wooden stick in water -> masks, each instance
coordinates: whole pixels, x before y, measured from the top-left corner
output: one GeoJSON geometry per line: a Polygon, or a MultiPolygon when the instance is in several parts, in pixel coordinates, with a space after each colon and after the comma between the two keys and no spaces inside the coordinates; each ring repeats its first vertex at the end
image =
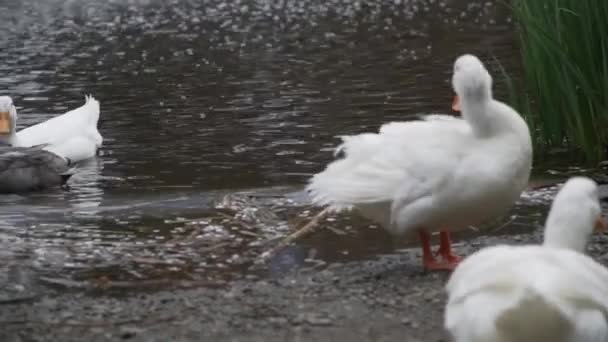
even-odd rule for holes
{"type": "Polygon", "coordinates": [[[317,230],[320,220],[324,218],[330,212],[329,207],[326,207],[316,215],[306,224],[302,227],[287,236],[282,240],[273,248],[261,254],[257,263],[266,261],[297,240],[303,237],[315,232],[317,230]]]}

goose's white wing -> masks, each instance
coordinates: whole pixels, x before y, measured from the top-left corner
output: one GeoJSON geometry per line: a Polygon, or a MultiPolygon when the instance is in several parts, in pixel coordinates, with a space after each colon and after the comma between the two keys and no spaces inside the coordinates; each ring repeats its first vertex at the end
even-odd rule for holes
{"type": "Polygon", "coordinates": [[[81,136],[92,140],[98,148],[102,143],[102,138],[97,129],[97,124],[99,119],[100,109],[99,102],[91,96],[86,96],[84,105],[59,116],[54,117],[41,123],[25,128],[17,133],[19,145],[26,147],[44,144],[57,144],[77,136],[81,136]]]}
{"type": "Polygon", "coordinates": [[[86,138],[82,136],[76,136],[56,144],[50,144],[44,147],[44,149],[57,155],[67,159],[72,162],[77,162],[89,159],[95,156],[97,149],[95,142],[91,139],[86,138]]]}
{"type": "Polygon", "coordinates": [[[335,209],[349,208],[355,205],[388,202],[398,199],[403,204],[429,195],[447,179],[458,165],[473,143],[470,127],[464,120],[445,116],[430,116],[424,120],[404,122],[394,122],[383,125],[378,133],[368,133],[342,137],[343,143],[337,148],[337,152],[344,152],[345,156],[329,164],[326,169],[312,178],[307,188],[316,204],[329,205],[335,209]]]}
{"type": "Polygon", "coordinates": [[[525,336],[530,340],[575,341],[566,336],[578,336],[581,341],[592,341],[580,337],[598,333],[606,339],[606,319],[608,312],[608,271],[587,256],[570,250],[538,246],[515,247],[511,246],[498,246],[485,249],[468,257],[453,273],[446,287],[449,297],[445,315],[445,327],[455,338],[455,342],[466,341],[470,342],[495,340],[518,341],[525,336]]]}
{"type": "Polygon", "coordinates": [[[521,284],[532,280],[537,284],[555,277],[574,276],[565,282],[551,283],[545,284],[553,288],[567,289],[571,296],[587,293],[605,293],[607,296],[597,296],[598,303],[608,309],[608,270],[586,255],[565,249],[542,246],[495,246],[497,247],[486,248],[470,256],[463,261],[451,276],[446,287],[452,298],[458,298],[478,289],[499,283],[504,284],[521,284]],[[533,268],[546,270],[538,274],[531,272],[533,268]],[[472,283],[471,279],[476,279],[472,283]]]}

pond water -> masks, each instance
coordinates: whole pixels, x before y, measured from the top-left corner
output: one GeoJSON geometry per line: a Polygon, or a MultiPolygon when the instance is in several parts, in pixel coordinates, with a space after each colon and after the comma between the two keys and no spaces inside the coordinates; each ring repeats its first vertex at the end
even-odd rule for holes
{"type": "MultiPolygon", "coordinates": [[[[238,0],[234,1],[142,0],[27,0],[0,2],[0,80],[3,93],[13,97],[18,108],[20,129],[82,104],[88,92],[101,101],[100,130],[105,139],[101,156],[82,166],[67,188],[29,195],[0,197],[0,255],[7,282],[26,276],[48,284],[80,285],[93,282],[207,281],[212,284],[235,278],[266,276],[268,271],[250,268],[251,259],[270,246],[292,226],[315,213],[302,189],[307,179],[329,161],[337,135],[377,129],[385,121],[409,119],[420,113],[448,111],[452,96],[449,80],[454,57],[466,52],[480,55],[496,71],[495,59],[515,75],[519,71],[515,30],[507,11],[494,1],[420,0],[238,0]]],[[[354,216],[339,215],[324,223],[336,227],[285,251],[279,263],[270,264],[271,275],[294,265],[366,259],[385,253],[396,253],[408,243],[396,244],[382,230],[354,216]]],[[[551,190],[527,193],[515,209],[496,226],[502,234],[539,226],[551,196],[551,190]]],[[[581,171],[558,164],[538,168],[538,177],[581,171]]]]}

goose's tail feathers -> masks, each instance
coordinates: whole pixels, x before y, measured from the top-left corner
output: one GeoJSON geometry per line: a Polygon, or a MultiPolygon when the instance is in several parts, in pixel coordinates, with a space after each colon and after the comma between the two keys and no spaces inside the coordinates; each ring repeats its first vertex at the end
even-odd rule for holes
{"type": "Polygon", "coordinates": [[[501,313],[496,320],[496,328],[499,334],[503,336],[509,336],[509,341],[560,341],[562,336],[567,336],[568,332],[573,329],[571,322],[563,311],[555,304],[551,302],[541,293],[532,287],[525,287],[521,295],[514,305],[501,313]]]}

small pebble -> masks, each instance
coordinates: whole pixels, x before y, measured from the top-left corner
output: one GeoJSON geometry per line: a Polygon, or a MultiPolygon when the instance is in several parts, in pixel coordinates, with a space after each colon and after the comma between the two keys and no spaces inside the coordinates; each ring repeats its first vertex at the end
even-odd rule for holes
{"type": "Polygon", "coordinates": [[[423,295],[424,300],[429,301],[431,301],[435,299],[436,298],[436,294],[432,292],[427,292],[427,293],[423,295]]]}
{"type": "Polygon", "coordinates": [[[288,322],[287,318],[283,317],[272,317],[267,320],[270,322],[270,323],[282,325],[288,323],[288,322]]]}
{"type": "Polygon", "coordinates": [[[134,327],[123,327],[119,330],[121,331],[120,334],[121,339],[130,339],[134,337],[139,333],[141,332],[141,329],[134,327]]]}
{"type": "Polygon", "coordinates": [[[332,320],[328,318],[320,318],[314,317],[310,317],[305,321],[309,324],[312,325],[323,326],[327,326],[332,324],[332,320]]]}

